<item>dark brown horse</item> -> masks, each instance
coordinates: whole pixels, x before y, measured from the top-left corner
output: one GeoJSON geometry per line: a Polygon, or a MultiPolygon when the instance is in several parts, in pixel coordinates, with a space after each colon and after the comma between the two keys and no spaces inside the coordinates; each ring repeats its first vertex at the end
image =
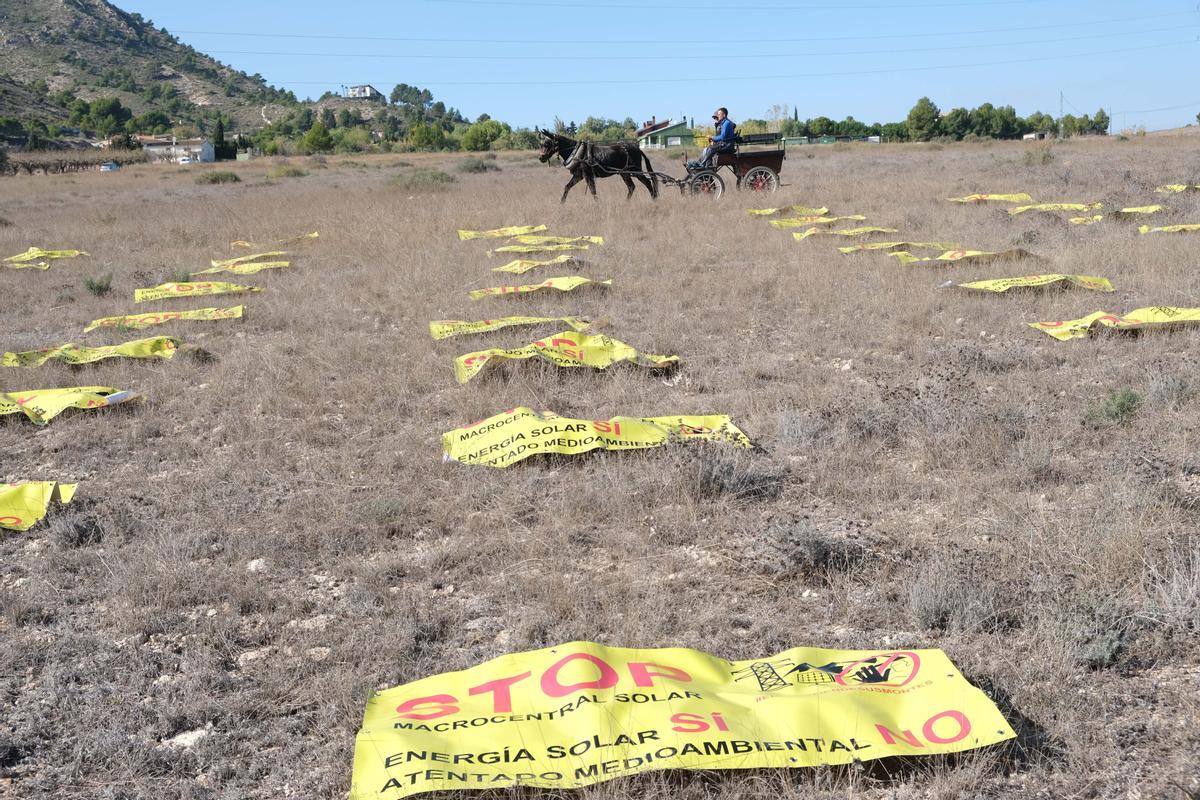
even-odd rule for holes
{"type": "Polygon", "coordinates": [[[571,173],[571,180],[566,184],[561,200],[564,204],[571,187],[584,179],[591,194],[596,197],[595,178],[619,175],[627,187],[627,201],[636,190],[631,177],[639,180],[656,200],[658,196],[658,179],[648,158],[635,143],[599,144],[576,140],[544,130],[537,129],[543,141],[538,160],[545,163],[556,154],[561,157],[563,164],[571,173]]]}

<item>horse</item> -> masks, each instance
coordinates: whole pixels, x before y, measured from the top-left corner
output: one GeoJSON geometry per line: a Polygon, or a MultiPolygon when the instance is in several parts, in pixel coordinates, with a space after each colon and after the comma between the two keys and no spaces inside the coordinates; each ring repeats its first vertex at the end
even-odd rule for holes
{"type": "Polygon", "coordinates": [[[638,179],[648,190],[655,200],[658,196],[658,179],[648,158],[635,143],[599,144],[576,140],[541,129],[537,129],[543,141],[538,160],[545,164],[555,155],[559,155],[572,176],[563,191],[561,202],[565,203],[569,190],[581,180],[585,180],[592,197],[596,198],[595,177],[607,177],[619,174],[627,188],[627,200],[633,195],[635,188],[631,176],[638,179]]]}

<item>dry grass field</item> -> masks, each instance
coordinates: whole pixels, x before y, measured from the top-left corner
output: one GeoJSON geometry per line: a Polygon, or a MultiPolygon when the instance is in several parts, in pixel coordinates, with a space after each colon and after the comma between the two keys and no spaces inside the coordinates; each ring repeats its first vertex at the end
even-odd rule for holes
{"type": "Polygon", "coordinates": [[[0,371],[0,391],[89,384],[132,389],[146,401],[98,411],[68,411],[45,427],[0,418],[0,478],[80,481],[77,500],[28,533],[0,535],[0,797],[34,798],[343,798],[349,786],[353,738],[371,690],[462,667],[502,654],[583,638],[623,646],[691,646],[728,658],[761,657],[792,646],[940,648],[1000,705],[1020,736],[1009,745],[958,757],[820,771],[657,773],[572,792],[516,792],[522,798],[1194,798],[1200,796],[1200,328],[1055,342],[1024,323],[1150,305],[1200,306],[1200,234],[1138,236],[1134,224],[961,205],[943,199],[973,192],[1028,192],[1044,202],[1104,200],[1106,208],[1166,202],[1154,223],[1200,222],[1200,194],[1156,195],[1153,186],[1200,179],[1200,139],[1021,144],[796,147],[771,204],[822,205],[900,230],[895,239],[949,240],[986,250],[1023,246],[1043,261],[957,267],[902,266],[880,253],[841,255],[832,235],[802,242],[743,212],[763,203],[731,191],[718,203],[682,199],[672,188],[653,204],[642,189],[625,203],[623,185],[600,180],[598,203],[577,186],[565,207],[557,201],[567,174],[524,153],[500,154],[497,172],[460,172],[458,154],[299,159],[188,167],[136,165],[119,172],[0,178],[0,249],[79,247],[92,257],[53,262],[51,270],[0,270],[0,350],[178,334],[214,356],[0,371]],[[712,446],[532,459],[503,471],[441,462],[440,434],[520,404],[598,420],[616,415],[726,413],[763,449],[757,453],[712,446]],[[679,354],[684,366],[666,381],[636,369],[560,371],[545,363],[498,365],[464,387],[453,382],[455,355],[497,344],[520,346],[553,331],[542,326],[432,342],[428,320],[569,313],[607,319],[605,331],[650,353],[679,354]],[[614,279],[613,289],[468,300],[466,291],[571,272],[489,273],[488,241],[458,242],[454,229],[544,223],[556,234],[603,234],[609,242],[584,254],[580,275],[614,279]],[[234,239],[267,242],[318,229],[321,239],[290,248],[294,267],[255,275],[214,277],[268,287],[260,294],[133,305],[132,293],[230,255],[234,239]],[[935,289],[946,280],[1082,272],[1113,279],[1112,295],[1069,289],[997,296],[935,289]],[[181,322],[134,333],[80,331],[93,318],[134,311],[246,304],[245,321],[181,322]],[[240,183],[197,185],[195,177],[215,169],[239,174],[240,183]],[[112,273],[112,292],[95,297],[83,279],[112,273]],[[444,170],[457,180],[434,186],[422,170],[444,170]]]}

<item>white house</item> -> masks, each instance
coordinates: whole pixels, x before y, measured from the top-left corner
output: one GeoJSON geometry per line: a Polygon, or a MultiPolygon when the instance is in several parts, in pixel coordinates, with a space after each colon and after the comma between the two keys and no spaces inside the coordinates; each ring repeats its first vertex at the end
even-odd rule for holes
{"type": "Polygon", "coordinates": [[[371,85],[354,85],[347,88],[346,97],[352,99],[363,99],[375,101],[382,101],[385,96],[371,85]]]}
{"type": "Polygon", "coordinates": [[[140,135],[136,137],[141,143],[143,150],[150,161],[178,162],[185,157],[189,157],[194,161],[207,163],[215,161],[215,149],[210,140],[201,138],[191,139],[177,139],[173,137],[156,137],[140,135]]]}

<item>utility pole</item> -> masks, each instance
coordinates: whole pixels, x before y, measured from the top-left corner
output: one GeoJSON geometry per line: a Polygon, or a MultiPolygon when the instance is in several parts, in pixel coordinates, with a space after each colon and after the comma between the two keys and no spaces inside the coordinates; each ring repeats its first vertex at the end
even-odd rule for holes
{"type": "Polygon", "coordinates": [[[1058,123],[1058,140],[1062,141],[1064,132],[1063,118],[1064,116],[1064,93],[1060,89],[1060,111],[1058,123]]]}

